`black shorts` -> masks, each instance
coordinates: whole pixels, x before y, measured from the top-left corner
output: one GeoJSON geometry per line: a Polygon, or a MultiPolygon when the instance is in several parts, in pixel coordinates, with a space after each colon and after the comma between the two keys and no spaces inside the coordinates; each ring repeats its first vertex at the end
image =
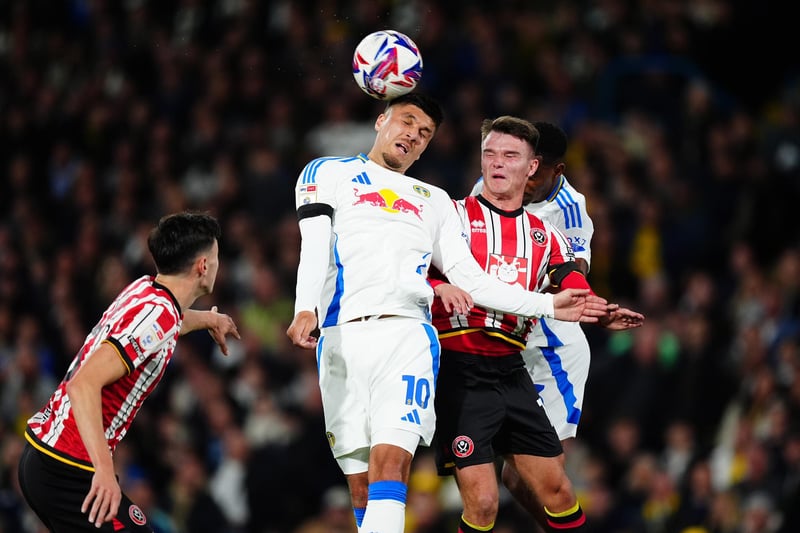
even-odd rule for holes
{"type": "Polygon", "coordinates": [[[561,442],[546,414],[520,354],[498,357],[490,357],[443,350],[437,384],[435,402],[437,419],[434,445],[439,475],[453,474],[453,468],[494,462],[497,457],[509,454],[522,454],[553,458],[563,453],[561,442]]]}
{"type": "Polygon", "coordinates": [[[82,503],[91,488],[93,472],[71,466],[38,451],[27,442],[20,459],[18,474],[21,489],[24,497],[28,504],[48,529],[55,533],[92,532],[106,532],[153,533],[144,514],[123,492],[117,519],[105,523],[97,529],[88,519],[88,513],[81,513],[82,503]]]}

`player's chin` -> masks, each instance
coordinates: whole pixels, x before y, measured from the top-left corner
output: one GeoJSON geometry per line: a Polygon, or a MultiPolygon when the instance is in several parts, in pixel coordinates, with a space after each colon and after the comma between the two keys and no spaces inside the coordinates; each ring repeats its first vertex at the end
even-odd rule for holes
{"type": "MultiPolygon", "coordinates": [[[[384,153],[383,158],[386,165],[390,168],[394,170],[399,170],[405,167],[404,161],[405,157],[400,157],[397,155],[389,153],[384,153]]],[[[401,156],[405,156],[405,152],[400,151],[399,153],[401,156]]]]}

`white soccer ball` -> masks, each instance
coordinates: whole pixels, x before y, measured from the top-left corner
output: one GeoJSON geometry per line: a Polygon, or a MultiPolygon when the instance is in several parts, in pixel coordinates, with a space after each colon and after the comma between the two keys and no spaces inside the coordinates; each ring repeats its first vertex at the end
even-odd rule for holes
{"type": "Polygon", "coordinates": [[[353,75],[359,87],[367,94],[379,100],[388,100],[409,92],[415,88],[421,78],[423,64],[421,55],[417,46],[406,34],[392,30],[382,30],[367,35],[356,47],[353,58],[353,75]]]}

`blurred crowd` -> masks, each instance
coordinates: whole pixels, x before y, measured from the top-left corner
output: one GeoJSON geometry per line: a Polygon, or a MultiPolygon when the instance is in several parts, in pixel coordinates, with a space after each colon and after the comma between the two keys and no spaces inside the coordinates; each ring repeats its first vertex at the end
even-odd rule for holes
{"type": "MultiPolygon", "coordinates": [[[[355,533],[344,482],[325,441],[313,353],[294,348],[283,334],[292,316],[299,241],[292,192],[297,175],[311,157],[368,152],[382,103],[359,91],[350,72],[353,48],[369,32],[390,27],[408,33],[423,52],[424,72],[420,88],[445,104],[446,120],[425,155],[408,171],[458,197],[467,194],[479,172],[479,122],[504,113],[561,124],[570,136],[566,175],[586,196],[596,228],[590,281],[597,292],[647,315],[644,327],[616,335],[585,325],[594,353],[578,438],[566,447],[567,467],[594,533],[782,533],[800,530],[800,221],[791,214],[800,200],[800,69],[784,42],[791,27],[778,3],[713,0],[621,0],[456,2],[321,0],[7,0],[0,3],[0,533],[43,532],[19,496],[15,473],[25,422],[46,400],[103,309],[129,280],[153,270],[145,243],[147,232],[162,214],[187,209],[209,211],[223,223],[220,272],[214,294],[198,301],[196,308],[215,306],[234,317],[242,335],[225,358],[204,331],[183,337],[164,381],[143,408],[115,457],[123,490],[146,511],[157,533],[355,533]]],[[[420,449],[409,483],[408,533],[455,532],[461,505],[451,479],[437,478],[428,449],[420,449]]],[[[505,493],[496,532],[511,533],[536,530],[505,493]]]]}

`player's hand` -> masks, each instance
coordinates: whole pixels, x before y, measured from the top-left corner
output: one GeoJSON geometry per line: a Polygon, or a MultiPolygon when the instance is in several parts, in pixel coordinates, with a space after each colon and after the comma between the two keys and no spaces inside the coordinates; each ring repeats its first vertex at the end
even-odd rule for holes
{"type": "Polygon", "coordinates": [[[583,323],[597,323],[603,317],[607,315],[608,311],[608,303],[606,299],[599,296],[590,294],[586,296],[586,301],[579,321],[583,323]]]}
{"type": "Polygon", "coordinates": [[[457,286],[446,283],[441,283],[434,288],[434,292],[441,300],[447,312],[450,313],[454,310],[459,314],[466,315],[474,305],[473,299],[470,294],[457,286]]]}
{"type": "Polygon", "coordinates": [[[626,308],[622,308],[617,304],[609,304],[607,314],[599,319],[599,325],[610,330],[624,330],[639,327],[643,324],[645,318],[643,314],[631,310],[626,308]]]}
{"type": "Polygon", "coordinates": [[[316,313],[309,311],[300,311],[295,316],[292,322],[286,332],[287,335],[296,346],[307,349],[314,349],[317,345],[318,339],[310,334],[317,328],[317,322],[316,313]]]}
{"type": "Polygon", "coordinates": [[[595,295],[591,295],[589,289],[565,289],[553,295],[554,301],[555,318],[561,320],[574,322],[578,321],[586,323],[598,323],[599,317],[607,315],[607,307],[608,303],[605,299],[595,295]]]}
{"type": "Polygon", "coordinates": [[[88,513],[88,521],[94,524],[97,529],[101,527],[103,523],[111,521],[117,515],[121,499],[121,491],[115,475],[113,471],[104,472],[98,469],[93,476],[90,490],[83,502],[81,508],[82,513],[88,513]]]}
{"type": "Polygon", "coordinates": [[[217,311],[217,306],[213,306],[210,311],[210,323],[207,329],[212,338],[220,348],[222,353],[227,356],[229,354],[226,338],[229,334],[237,339],[241,339],[238,329],[232,318],[228,315],[217,311]]]}

